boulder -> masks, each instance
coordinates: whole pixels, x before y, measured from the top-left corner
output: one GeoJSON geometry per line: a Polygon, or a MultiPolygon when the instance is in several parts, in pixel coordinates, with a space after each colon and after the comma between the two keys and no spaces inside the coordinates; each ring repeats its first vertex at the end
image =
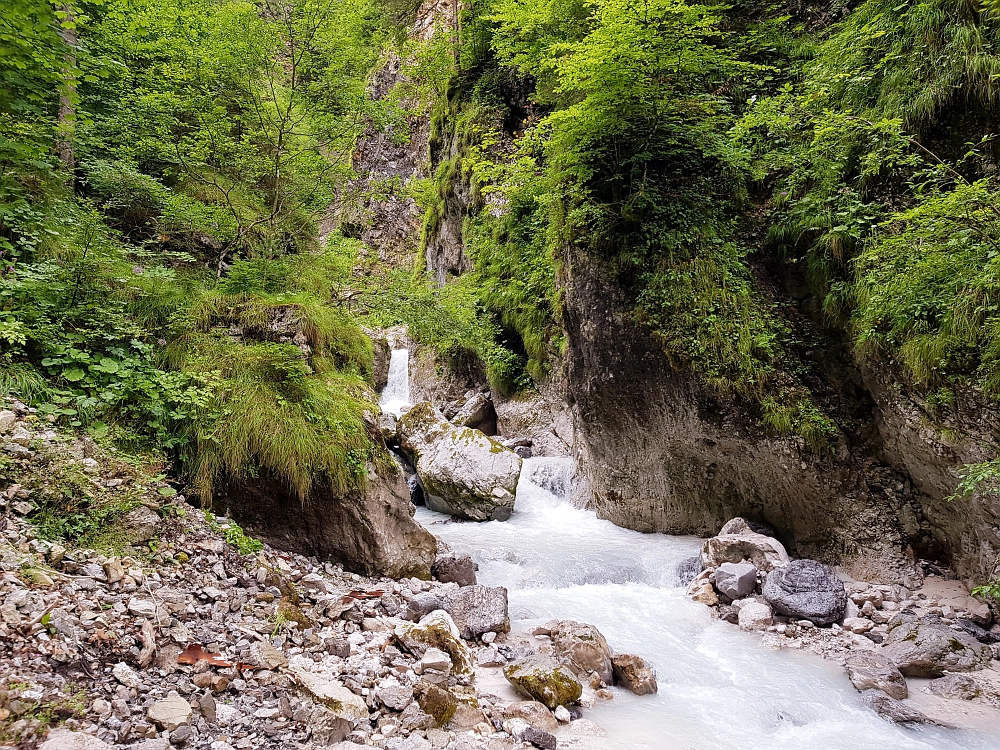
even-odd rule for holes
{"type": "Polygon", "coordinates": [[[637,695],[644,695],[656,693],[658,688],[654,671],[641,657],[631,654],[616,654],[611,657],[614,681],[637,695]]]}
{"type": "Polygon", "coordinates": [[[489,436],[497,435],[497,414],[492,401],[486,394],[477,393],[466,401],[451,420],[453,424],[478,430],[489,436]]]}
{"type": "Polygon", "coordinates": [[[922,621],[912,615],[899,615],[890,627],[883,651],[896,665],[904,676],[930,678],[941,677],[947,672],[963,672],[986,668],[992,658],[992,650],[988,645],[982,644],[963,631],[957,631],[939,622],[922,621]]]}
{"type": "Polygon", "coordinates": [[[746,631],[757,631],[764,630],[773,623],[771,607],[766,604],[761,602],[754,601],[745,605],[739,609],[738,618],[738,624],[740,629],[746,631]]]}
{"type": "Polygon", "coordinates": [[[436,610],[444,609],[442,597],[437,594],[430,592],[423,592],[418,594],[408,601],[405,607],[403,614],[404,619],[417,622],[428,614],[436,610]]]}
{"type": "Polygon", "coordinates": [[[405,414],[399,422],[399,434],[402,447],[414,462],[424,490],[427,508],[476,521],[507,520],[513,512],[516,488],[521,469],[521,458],[498,442],[476,430],[451,424],[428,402],[421,402],[405,414]]]}
{"type": "Polygon", "coordinates": [[[687,586],[702,572],[703,566],[700,554],[686,558],[679,563],[676,570],[680,585],[687,586]]]}
{"type": "Polygon", "coordinates": [[[774,538],[755,532],[742,518],[735,518],[728,522],[718,535],[707,540],[703,547],[701,556],[704,567],[714,569],[727,562],[738,563],[747,560],[758,569],[767,572],[787,564],[789,559],[786,551],[781,543],[774,538]]]}
{"type": "Polygon", "coordinates": [[[928,686],[932,693],[941,697],[949,699],[972,700],[980,695],[981,690],[977,682],[970,675],[960,674],[948,674],[943,677],[931,680],[928,686]]]}
{"type": "Polygon", "coordinates": [[[397,625],[393,634],[403,648],[417,657],[423,657],[429,648],[436,648],[448,654],[452,661],[452,673],[456,676],[470,677],[474,672],[472,655],[467,646],[462,642],[460,633],[454,621],[446,611],[437,610],[427,615],[417,624],[406,622],[397,625]]]}
{"type": "Polygon", "coordinates": [[[440,581],[444,583],[452,582],[457,583],[462,587],[475,585],[477,581],[476,574],[476,564],[469,555],[462,555],[449,554],[438,556],[432,568],[433,575],[440,581]]]}
{"type": "Polygon", "coordinates": [[[458,700],[453,693],[441,686],[422,681],[416,686],[415,693],[417,704],[422,712],[432,717],[435,726],[441,727],[449,722],[455,716],[458,706],[458,700]]]}
{"type": "Polygon", "coordinates": [[[313,701],[323,706],[336,716],[351,722],[367,721],[369,717],[368,707],[363,698],[357,695],[347,688],[338,680],[320,674],[308,672],[294,668],[293,673],[298,683],[313,701]]]}
{"type": "Polygon", "coordinates": [[[569,669],[552,658],[542,655],[532,655],[520,659],[504,668],[504,675],[517,691],[527,697],[540,702],[550,709],[554,709],[558,706],[572,704],[582,696],[582,686],[569,669]]]}
{"type": "Polygon", "coordinates": [[[506,707],[503,712],[503,719],[519,718],[523,720],[533,727],[548,732],[554,732],[558,727],[558,723],[548,708],[538,701],[519,701],[506,707]]]}
{"type": "Polygon", "coordinates": [[[190,704],[175,691],[171,690],[166,698],[151,705],[147,712],[147,718],[154,724],[160,728],[171,732],[181,726],[190,724],[193,713],[190,704]]]}
{"type": "Polygon", "coordinates": [[[736,563],[724,562],[715,570],[715,586],[718,591],[733,600],[745,598],[755,591],[757,583],[757,571],[754,565],[748,562],[736,563]]]}
{"type": "Polygon", "coordinates": [[[861,703],[876,712],[879,716],[888,721],[901,724],[917,724],[934,723],[922,713],[891,697],[879,690],[871,689],[861,693],[861,703]]]}
{"type": "Polygon", "coordinates": [[[567,620],[559,622],[557,627],[551,629],[550,635],[557,655],[567,661],[580,677],[584,677],[596,672],[605,684],[612,684],[613,672],[610,647],[604,637],[597,628],[591,625],[567,620]]]}
{"type": "Polygon", "coordinates": [[[475,639],[487,632],[509,632],[510,628],[508,609],[507,589],[502,587],[490,587],[475,585],[461,588],[446,595],[443,601],[443,607],[453,619],[462,637],[471,640],[475,639]]]}
{"type": "Polygon", "coordinates": [[[830,566],[812,560],[804,559],[790,562],[785,566],[774,569],[768,575],[763,587],[763,596],[778,613],[798,619],[807,619],[817,625],[825,625],[841,620],[846,607],[847,597],[844,585],[830,566]]]}
{"type": "Polygon", "coordinates": [[[908,690],[906,681],[891,658],[877,651],[866,650],[853,652],[848,655],[845,664],[848,676],[852,684],[858,691],[863,692],[867,690],[879,690],[897,700],[902,700],[908,698],[908,690]]]}
{"type": "Polygon", "coordinates": [[[94,736],[79,732],[70,731],[62,728],[54,728],[49,733],[45,742],[40,746],[40,750],[109,750],[110,746],[94,736]]]}
{"type": "Polygon", "coordinates": [[[696,602],[712,607],[719,604],[719,600],[715,590],[709,578],[711,571],[707,570],[703,570],[687,585],[686,594],[696,602]]]}
{"type": "Polygon", "coordinates": [[[410,493],[401,472],[387,470],[381,475],[371,471],[364,488],[337,493],[318,480],[312,493],[303,500],[279,477],[262,472],[258,477],[232,478],[221,484],[212,502],[216,512],[227,512],[251,533],[276,547],[339,562],[348,570],[366,575],[385,575],[395,578],[409,577],[430,578],[430,569],[436,557],[437,547],[434,537],[413,519],[414,507],[410,501],[410,493]]]}

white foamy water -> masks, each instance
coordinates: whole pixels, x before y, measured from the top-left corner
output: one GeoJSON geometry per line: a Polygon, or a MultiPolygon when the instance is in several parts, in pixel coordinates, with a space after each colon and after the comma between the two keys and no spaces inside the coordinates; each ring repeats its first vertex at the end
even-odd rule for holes
{"type": "Polygon", "coordinates": [[[399,417],[404,409],[412,405],[410,393],[408,365],[409,355],[408,348],[393,349],[391,354],[387,385],[380,396],[380,407],[383,413],[390,414],[399,417]]]}
{"type": "Polygon", "coordinates": [[[448,517],[418,507],[417,519],[456,550],[471,553],[479,564],[479,583],[508,587],[514,628],[526,628],[553,618],[572,619],[597,625],[615,651],[637,653],[652,663],[658,675],[658,695],[638,697],[615,687],[615,699],[583,713],[607,729],[609,735],[597,739],[598,746],[612,750],[741,750],[781,748],[820,750],[1000,749],[1000,727],[993,733],[928,728],[908,729],[891,725],[863,707],[842,668],[798,652],[775,652],[760,645],[760,636],[741,632],[731,625],[713,620],[706,608],[685,598],[675,572],[678,562],[701,549],[699,539],[626,531],[564,501],[572,465],[570,460],[537,458],[525,460],[514,513],[508,522],[445,522],[448,517]]]}

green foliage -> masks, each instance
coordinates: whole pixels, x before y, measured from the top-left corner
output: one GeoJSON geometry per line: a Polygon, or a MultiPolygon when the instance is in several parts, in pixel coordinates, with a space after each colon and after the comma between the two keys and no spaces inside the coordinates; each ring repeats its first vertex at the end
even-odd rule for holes
{"type": "Polygon", "coordinates": [[[263,543],[259,540],[246,534],[240,526],[230,519],[226,520],[225,526],[220,525],[211,511],[206,509],[204,515],[207,525],[215,532],[221,534],[225,541],[235,548],[242,555],[255,554],[263,549],[263,543]]]}

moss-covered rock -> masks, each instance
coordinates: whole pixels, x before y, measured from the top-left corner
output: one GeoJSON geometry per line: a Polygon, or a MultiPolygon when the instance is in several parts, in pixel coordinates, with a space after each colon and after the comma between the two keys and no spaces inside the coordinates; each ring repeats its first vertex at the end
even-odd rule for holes
{"type": "Polygon", "coordinates": [[[524,657],[504,668],[504,675],[518,692],[543,704],[550,709],[554,709],[561,705],[572,704],[582,696],[582,685],[573,674],[572,670],[549,657],[540,655],[524,657]]]}
{"type": "Polygon", "coordinates": [[[395,628],[394,635],[401,646],[416,656],[421,657],[431,648],[436,648],[448,654],[452,661],[452,675],[459,678],[470,678],[474,673],[472,656],[467,646],[462,642],[459,630],[449,614],[443,610],[436,610],[423,617],[418,623],[402,622],[395,628]]]}

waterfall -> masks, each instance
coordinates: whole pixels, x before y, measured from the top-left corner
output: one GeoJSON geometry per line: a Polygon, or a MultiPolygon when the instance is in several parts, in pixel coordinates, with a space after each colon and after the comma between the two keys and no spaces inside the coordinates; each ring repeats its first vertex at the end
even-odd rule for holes
{"type": "MultiPolygon", "coordinates": [[[[479,584],[508,588],[512,629],[524,633],[550,619],[571,619],[597,625],[615,651],[638,654],[653,663],[659,680],[659,694],[639,697],[615,687],[613,702],[601,702],[583,714],[608,729],[608,736],[588,737],[587,750],[721,750],[725,748],[793,747],[832,750],[941,750],[1000,749],[1000,739],[986,731],[952,731],[931,726],[912,731],[886,722],[863,706],[840,666],[793,651],[775,652],[761,644],[761,635],[743,632],[711,617],[707,608],[686,598],[677,571],[680,563],[700,550],[703,540],[622,529],[568,502],[573,460],[541,457],[523,461],[515,509],[508,522],[457,523],[424,507],[416,510],[416,518],[457,552],[470,553],[479,564],[479,584]]],[[[506,699],[518,700],[511,690],[506,699]]]]}
{"type": "Polygon", "coordinates": [[[387,383],[381,395],[380,404],[383,413],[391,414],[399,418],[405,408],[412,405],[410,399],[409,376],[409,353],[408,348],[392,349],[387,383]]]}

